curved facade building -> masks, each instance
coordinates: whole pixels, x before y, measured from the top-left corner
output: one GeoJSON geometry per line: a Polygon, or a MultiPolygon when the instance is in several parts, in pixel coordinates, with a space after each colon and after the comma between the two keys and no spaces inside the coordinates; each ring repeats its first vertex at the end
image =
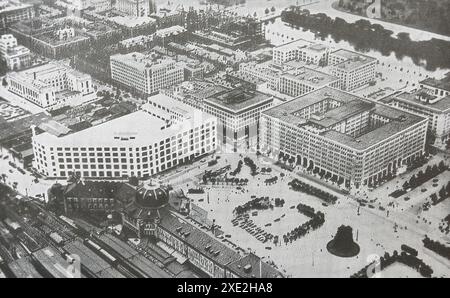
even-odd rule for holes
{"type": "Polygon", "coordinates": [[[34,166],[42,174],[51,178],[66,178],[71,176],[75,173],[85,178],[102,179],[125,179],[133,176],[146,178],[179,165],[190,161],[199,156],[210,153],[216,149],[217,135],[216,118],[191,107],[182,104],[164,95],[157,95],[149,99],[149,103],[143,106],[141,110],[84,130],[59,137],[47,132],[33,135],[34,166]]]}

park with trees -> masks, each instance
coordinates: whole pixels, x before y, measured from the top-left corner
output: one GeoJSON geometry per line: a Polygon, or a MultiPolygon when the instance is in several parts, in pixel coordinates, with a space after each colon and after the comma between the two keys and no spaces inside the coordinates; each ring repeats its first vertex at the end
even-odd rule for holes
{"type": "Polygon", "coordinates": [[[412,41],[408,33],[399,33],[395,37],[393,31],[385,29],[381,24],[374,24],[367,20],[362,19],[353,23],[349,23],[343,19],[338,17],[334,19],[324,13],[312,14],[307,10],[304,10],[299,7],[293,7],[282,12],[282,20],[295,28],[309,30],[324,40],[325,38],[329,37],[333,38],[336,42],[345,41],[349,42],[357,51],[366,52],[372,50],[380,52],[383,56],[388,56],[393,52],[398,60],[404,57],[410,57],[417,66],[425,64],[426,69],[433,71],[439,68],[450,68],[450,42],[434,38],[429,40],[417,41],[412,41]]]}
{"type": "MultiPolygon", "coordinates": [[[[450,35],[450,26],[448,26],[448,21],[450,17],[450,0],[393,0],[381,2],[381,19],[392,22],[444,35],[450,35]]],[[[367,17],[367,10],[372,1],[360,0],[339,0],[335,6],[337,9],[367,17]]]]}

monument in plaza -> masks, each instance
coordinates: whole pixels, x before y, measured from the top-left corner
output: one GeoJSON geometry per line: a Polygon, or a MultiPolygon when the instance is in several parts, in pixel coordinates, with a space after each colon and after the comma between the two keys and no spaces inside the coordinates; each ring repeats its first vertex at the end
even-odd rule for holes
{"type": "Polygon", "coordinates": [[[347,258],[353,257],[359,254],[360,250],[359,246],[353,239],[353,231],[352,227],[343,225],[339,227],[337,232],[333,239],[327,244],[327,250],[332,254],[340,257],[347,258]]]}

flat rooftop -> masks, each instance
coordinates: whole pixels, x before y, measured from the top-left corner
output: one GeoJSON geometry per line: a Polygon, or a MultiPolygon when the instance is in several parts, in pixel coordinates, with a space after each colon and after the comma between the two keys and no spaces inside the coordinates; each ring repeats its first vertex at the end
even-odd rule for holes
{"type": "Polygon", "coordinates": [[[22,81],[26,81],[36,87],[41,88],[48,87],[52,85],[43,81],[56,73],[66,73],[78,78],[82,78],[91,77],[87,74],[85,74],[73,69],[66,65],[55,62],[50,62],[26,69],[21,71],[8,73],[8,76],[22,81]]]}
{"type": "Polygon", "coordinates": [[[419,92],[411,93],[407,93],[405,92],[395,96],[396,99],[425,109],[431,109],[440,112],[450,112],[450,96],[448,96],[440,98],[436,98],[430,102],[422,101],[418,98],[418,96],[421,91],[417,91],[419,92]]]}
{"type": "Polygon", "coordinates": [[[298,39],[298,40],[293,41],[279,46],[274,49],[279,50],[294,50],[300,48],[305,48],[315,44],[314,43],[310,41],[302,39],[298,39]]]}
{"type": "Polygon", "coordinates": [[[177,25],[161,29],[156,31],[156,35],[161,36],[169,36],[175,34],[179,34],[187,31],[186,30],[184,27],[177,25]]]}
{"type": "Polygon", "coordinates": [[[126,54],[117,54],[111,56],[111,60],[115,60],[132,66],[136,68],[150,68],[154,66],[168,64],[176,61],[160,55],[155,53],[146,54],[138,52],[134,52],[126,54]]]}
{"type": "Polygon", "coordinates": [[[201,100],[212,96],[220,92],[227,91],[225,90],[230,90],[220,85],[216,85],[216,84],[205,81],[199,81],[196,80],[192,81],[186,81],[174,86],[172,86],[166,89],[166,92],[170,94],[175,94],[186,99],[191,99],[193,98],[201,100]]]}
{"type": "Polygon", "coordinates": [[[372,62],[377,61],[377,59],[373,57],[365,55],[360,53],[347,50],[343,49],[340,49],[333,52],[332,51],[332,55],[338,56],[346,60],[336,65],[335,66],[339,68],[349,70],[357,68],[372,62]]]}
{"type": "Polygon", "coordinates": [[[119,25],[132,28],[130,27],[140,26],[148,24],[156,23],[156,20],[150,17],[141,17],[121,16],[115,16],[108,19],[119,25]]]}
{"type": "MultiPolygon", "coordinates": [[[[164,94],[159,93],[159,94],[152,96],[148,98],[148,101],[160,106],[160,107],[164,107],[165,110],[173,111],[185,116],[186,117],[190,115],[194,115],[195,112],[199,110],[192,107],[186,104],[172,98],[164,94]]],[[[150,104],[146,104],[147,107],[150,104]]],[[[148,109],[152,109],[151,107],[148,109]]]]}
{"type": "Polygon", "coordinates": [[[322,52],[328,49],[329,48],[325,45],[321,44],[314,44],[310,46],[307,48],[313,51],[320,52],[322,52]]]}
{"type": "Polygon", "coordinates": [[[285,75],[286,77],[302,83],[308,85],[313,86],[317,88],[330,84],[339,80],[338,78],[332,75],[306,67],[301,68],[296,70],[290,71],[285,75]]]}
{"type": "Polygon", "coordinates": [[[43,123],[50,121],[52,119],[45,113],[40,113],[38,114],[32,115],[10,122],[3,121],[5,122],[0,121],[0,143],[8,139],[16,137],[18,135],[23,134],[29,132],[31,135],[31,131],[30,129],[33,124],[37,126],[43,123]]]}
{"type": "MultiPolygon", "coordinates": [[[[186,125],[193,125],[193,118],[181,122],[180,125],[173,125],[167,128],[167,123],[163,120],[153,116],[141,110],[89,128],[60,137],[57,137],[47,132],[34,136],[38,142],[48,142],[55,146],[61,145],[62,146],[66,144],[71,146],[75,145],[80,147],[99,146],[120,147],[137,146],[146,146],[160,141],[175,134],[186,125]],[[97,136],[94,138],[91,136],[97,136]]],[[[203,120],[214,117],[204,113],[203,120]]]]}
{"type": "Polygon", "coordinates": [[[241,89],[235,89],[233,90],[227,90],[216,94],[209,98],[205,99],[205,103],[213,106],[221,108],[233,113],[238,113],[259,105],[272,101],[273,101],[273,97],[267,95],[263,93],[255,91],[245,91],[241,89]]]}
{"type": "Polygon", "coordinates": [[[267,116],[278,119],[285,123],[300,127],[309,124],[318,125],[326,127],[352,116],[353,114],[368,110],[372,110],[373,113],[390,119],[390,122],[378,128],[374,129],[355,138],[349,135],[335,131],[330,129],[320,134],[335,142],[357,150],[363,150],[372,146],[387,138],[427,119],[387,106],[369,101],[355,95],[336,89],[329,87],[324,87],[263,112],[267,116]],[[307,119],[302,117],[296,116],[295,113],[305,108],[327,100],[339,102],[341,106],[335,109],[331,109],[322,115],[323,121],[312,118],[307,119]]]}
{"type": "Polygon", "coordinates": [[[53,32],[45,32],[35,35],[34,37],[39,40],[48,44],[53,47],[55,47],[66,44],[81,41],[83,40],[88,41],[90,37],[82,35],[78,30],[79,29],[75,29],[76,35],[68,37],[64,39],[60,39],[56,37],[55,36],[53,32]]]}
{"type": "Polygon", "coordinates": [[[0,1],[0,13],[9,12],[21,9],[30,8],[32,7],[32,5],[19,2],[20,1],[0,1]]]}
{"type": "Polygon", "coordinates": [[[332,109],[321,115],[321,117],[317,119],[309,119],[309,121],[326,128],[331,127],[336,124],[340,123],[343,119],[347,119],[357,115],[365,111],[372,110],[375,106],[375,104],[371,102],[361,101],[356,100],[351,102],[338,108],[332,109]]]}
{"type": "Polygon", "coordinates": [[[203,231],[174,215],[168,209],[164,208],[160,210],[161,216],[161,221],[160,225],[169,232],[174,235],[179,235],[180,240],[181,239],[197,250],[208,256],[220,265],[224,266],[237,261],[242,258],[238,253],[221,242],[203,231]]]}
{"type": "Polygon", "coordinates": [[[431,86],[431,87],[441,89],[446,91],[450,91],[450,72],[446,74],[446,75],[443,79],[437,80],[439,79],[429,78],[424,80],[419,83],[421,84],[431,86]]]}

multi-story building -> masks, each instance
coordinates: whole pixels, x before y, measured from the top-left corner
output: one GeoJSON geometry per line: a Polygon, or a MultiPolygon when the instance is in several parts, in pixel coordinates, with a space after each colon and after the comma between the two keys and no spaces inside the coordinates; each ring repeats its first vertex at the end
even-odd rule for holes
{"type": "Polygon", "coordinates": [[[95,12],[101,12],[109,10],[112,8],[112,1],[110,0],[90,0],[90,7],[92,7],[95,12]]]}
{"type": "Polygon", "coordinates": [[[18,70],[24,67],[28,67],[31,62],[31,56],[30,58],[31,52],[26,47],[18,45],[17,40],[13,35],[9,34],[5,34],[0,37],[0,58],[6,62],[8,69],[13,70],[18,70]]]}
{"type": "Polygon", "coordinates": [[[183,24],[183,17],[182,8],[181,10],[179,6],[174,9],[161,7],[156,12],[156,8],[155,7],[155,12],[150,15],[151,17],[156,19],[158,23],[158,28],[167,28],[173,26],[179,25],[182,26],[183,24]]]}
{"type": "Polygon", "coordinates": [[[263,112],[261,124],[261,146],[263,151],[273,154],[294,157],[298,164],[316,173],[322,173],[331,179],[348,187],[358,188],[362,185],[375,185],[385,177],[396,174],[397,170],[407,165],[425,152],[426,138],[428,119],[384,105],[368,101],[340,90],[329,87],[324,87],[263,112]]]}
{"type": "Polygon", "coordinates": [[[280,77],[280,81],[278,91],[279,91],[290,96],[296,97],[321,88],[328,86],[336,88],[340,88],[340,81],[337,77],[315,70],[306,67],[302,67],[288,72],[280,77]]]}
{"type": "Polygon", "coordinates": [[[218,118],[218,132],[219,140],[226,144],[231,144],[236,152],[238,145],[242,145],[241,141],[247,143],[247,148],[251,148],[258,143],[258,135],[260,124],[261,113],[272,106],[274,101],[273,97],[256,91],[248,91],[240,89],[228,90],[217,93],[210,97],[204,100],[204,111],[209,114],[218,118]]]}
{"type": "Polygon", "coordinates": [[[445,95],[445,92],[435,91],[436,89],[424,88],[416,92],[412,93],[403,92],[399,94],[385,98],[382,101],[390,105],[399,109],[425,117],[429,119],[428,126],[428,130],[435,138],[435,145],[444,144],[450,137],[450,95],[445,95]]]}
{"type": "Polygon", "coordinates": [[[33,18],[35,15],[35,11],[33,5],[21,3],[20,1],[14,0],[2,0],[0,3],[0,30],[5,28],[12,23],[33,18]]]}
{"type": "Polygon", "coordinates": [[[204,110],[204,100],[220,92],[222,92],[229,89],[222,86],[211,83],[210,82],[193,80],[195,81],[184,82],[177,85],[172,86],[168,88],[161,90],[161,94],[162,93],[185,104],[189,105],[198,109],[204,110]]]}
{"type": "Polygon", "coordinates": [[[67,7],[73,9],[79,10],[80,11],[86,9],[90,7],[91,1],[89,0],[68,0],[67,3],[68,4],[67,7]]]}
{"type": "Polygon", "coordinates": [[[72,57],[76,53],[89,49],[91,45],[91,41],[90,37],[85,35],[85,33],[80,30],[79,30],[72,27],[68,28],[53,29],[56,31],[46,31],[37,34],[30,38],[31,42],[30,48],[35,52],[47,57],[54,59],[59,59],[68,57],[72,57]]]}
{"type": "Polygon", "coordinates": [[[438,97],[442,97],[449,96],[450,94],[450,72],[446,74],[444,78],[437,80],[439,79],[429,78],[424,80],[420,82],[420,87],[426,89],[429,94],[438,97]]]}
{"type": "Polygon", "coordinates": [[[202,65],[201,64],[193,63],[185,63],[184,68],[184,81],[197,80],[203,80],[204,76],[204,69],[202,65]]]}
{"type": "Polygon", "coordinates": [[[127,183],[104,181],[91,181],[79,181],[68,185],[65,189],[63,194],[64,208],[65,213],[68,214],[75,212],[112,212],[122,208],[132,201],[130,194],[134,194],[136,190],[135,187],[127,183]]]}
{"type": "Polygon", "coordinates": [[[254,61],[246,63],[241,63],[239,66],[239,71],[242,75],[251,77],[260,80],[267,82],[269,88],[273,90],[278,90],[279,88],[280,78],[285,72],[288,68],[284,66],[273,63],[273,61],[267,61],[262,63],[258,63],[254,61]]]}
{"type": "Polygon", "coordinates": [[[145,16],[143,17],[121,16],[116,16],[108,18],[108,22],[112,22],[119,26],[125,36],[131,36],[136,37],[134,36],[144,35],[148,38],[150,38],[153,40],[154,37],[149,34],[156,32],[156,20],[150,17],[145,16]]]}
{"type": "Polygon", "coordinates": [[[83,180],[66,186],[63,196],[65,213],[81,211],[85,213],[110,212],[115,211],[120,213],[123,228],[127,233],[136,235],[140,239],[150,239],[166,251],[171,250],[171,254],[182,264],[187,261],[209,277],[224,278],[282,278],[283,274],[254,254],[244,254],[217,239],[211,231],[204,231],[199,228],[179,215],[171,203],[171,198],[178,195],[176,191],[170,192],[167,187],[152,181],[147,181],[138,186],[133,186],[127,183],[118,182],[88,181],[83,180]]]}
{"type": "Polygon", "coordinates": [[[63,0],[58,2],[59,5],[64,7],[68,9],[74,9],[80,11],[88,9],[92,9],[95,12],[101,12],[112,9],[112,1],[110,0],[63,0]]]}
{"type": "Polygon", "coordinates": [[[304,62],[308,64],[320,65],[325,66],[328,62],[328,57],[330,53],[330,48],[324,45],[316,43],[301,39],[295,41],[276,47],[273,51],[273,61],[278,64],[282,64],[289,61],[295,60],[304,62]]]}
{"type": "Polygon", "coordinates": [[[235,250],[218,240],[210,233],[203,231],[182,218],[169,207],[169,193],[166,188],[151,182],[138,188],[132,202],[121,211],[124,228],[132,231],[140,238],[152,237],[157,240],[159,245],[166,249],[174,250],[173,254],[181,262],[187,261],[210,277],[219,278],[268,278],[283,277],[282,274],[253,254],[243,256],[235,250]]]}
{"type": "Polygon", "coordinates": [[[18,40],[19,43],[27,47],[33,52],[49,58],[58,60],[74,56],[78,53],[91,49],[100,43],[103,46],[110,43],[113,40],[117,40],[124,37],[123,29],[114,24],[108,26],[107,20],[91,18],[90,21],[74,16],[54,18],[40,18],[38,23],[35,19],[20,22],[11,25],[9,29],[18,40]]]}
{"type": "Polygon", "coordinates": [[[123,40],[119,42],[119,45],[124,48],[127,49],[138,46],[144,46],[152,41],[152,37],[150,36],[149,36],[140,35],[135,37],[123,40]]]}
{"type": "Polygon", "coordinates": [[[145,16],[149,16],[154,13],[156,12],[156,8],[155,1],[153,0],[117,0],[116,3],[115,8],[119,11],[131,16],[141,17],[145,16]]]}
{"type": "Polygon", "coordinates": [[[328,64],[331,68],[331,74],[339,78],[341,82],[341,89],[347,91],[351,91],[365,85],[370,83],[375,80],[376,72],[376,67],[378,60],[372,57],[360,54],[356,52],[340,49],[329,54],[328,64]]]}
{"type": "Polygon", "coordinates": [[[23,68],[30,66],[31,62],[31,53],[29,49],[25,47],[20,45],[15,47],[7,52],[3,57],[9,70],[19,70],[23,68]]]}
{"type": "Polygon", "coordinates": [[[182,82],[184,77],[184,70],[183,65],[169,58],[165,58],[159,57],[155,54],[147,55],[135,52],[123,55],[119,54],[111,56],[110,60],[111,68],[111,75],[112,79],[136,91],[147,94],[153,94],[166,87],[182,82]]]}
{"type": "Polygon", "coordinates": [[[76,173],[83,177],[99,179],[106,179],[132,177],[149,177],[205,154],[212,152],[216,149],[217,132],[216,118],[181,103],[163,95],[157,95],[149,99],[149,103],[143,106],[141,110],[89,128],[60,137],[48,133],[34,134],[33,139],[33,149],[35,154],[34,167],[46,177],[69,177],[76,173]]]}
{"type": "Polygon", "coordinates": [[[17,72],[9,72],[6,77],[8,84],[8,90],[39,106],[39,107],[51,110],[63,106],[76,104],[77,101],[81,100],[85,97],[92,95],[94,91],[90,75],[84,74],[74,70],[65,65],[54,62],[52,62],[17,72]]]}
{"type": "Polygon", "coordinates": [[[0,36],[0,56],[1,56],[5,55],[8,51],[18,46],[17,39],[11,34],[5,34],[0,36]]]}

